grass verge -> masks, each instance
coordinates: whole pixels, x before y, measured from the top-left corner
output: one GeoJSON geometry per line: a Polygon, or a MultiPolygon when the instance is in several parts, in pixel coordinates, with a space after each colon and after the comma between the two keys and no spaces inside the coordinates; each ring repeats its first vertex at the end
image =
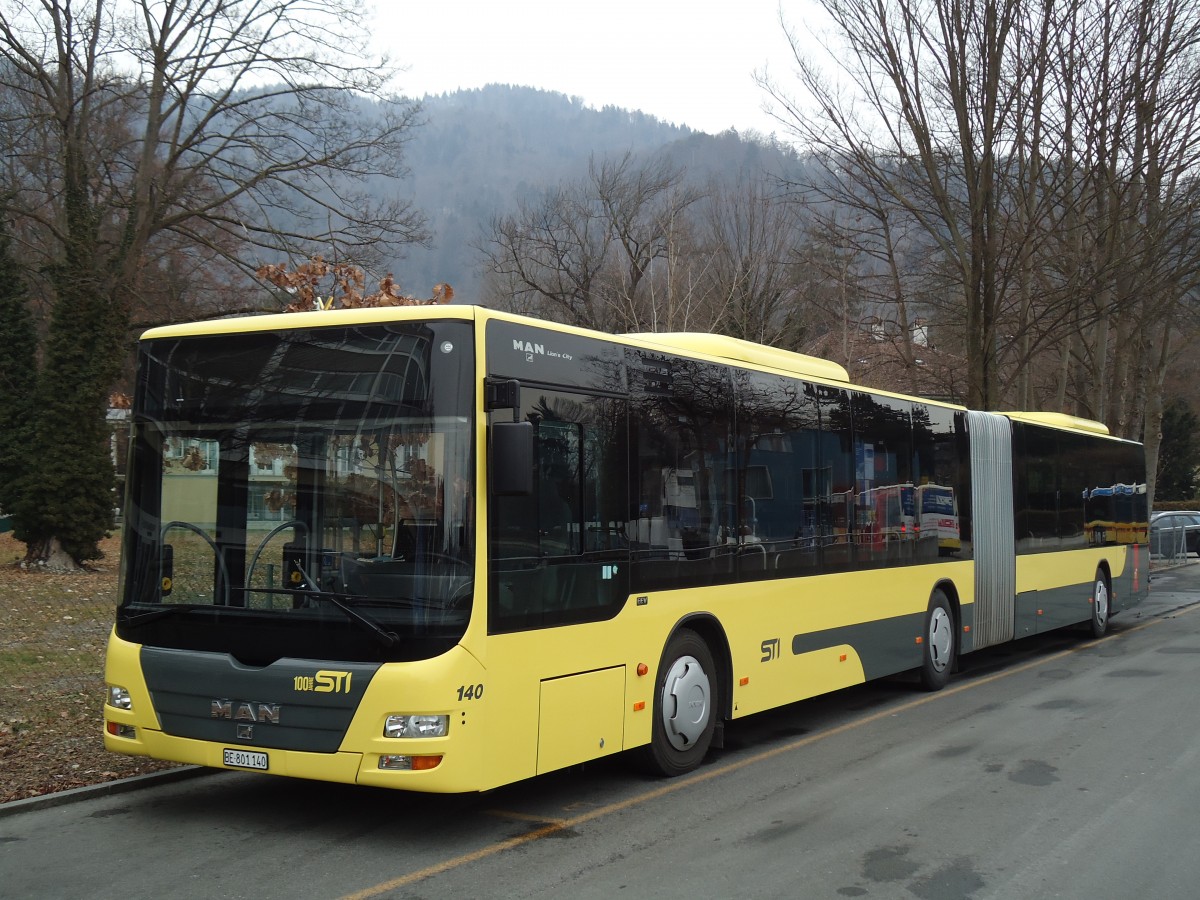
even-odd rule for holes
{"type": "Polygon", "coordinates": [[[173,767],[171,763],[107,753],[103,748],[102,723],[104,652],[116,605],[116,576],[119,545],[115,537],[101,544],[105,556],[84,573],[52,574],[25,571],[18,566],[26,549],[8,533],[0,535],[0,654],[0,683],[8,688],[0,694],[0,802],[22,799],[173,767]]]}

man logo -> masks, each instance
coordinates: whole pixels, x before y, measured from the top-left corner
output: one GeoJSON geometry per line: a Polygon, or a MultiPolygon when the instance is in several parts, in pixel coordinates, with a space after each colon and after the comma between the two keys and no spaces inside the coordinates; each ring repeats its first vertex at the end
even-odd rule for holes
{"type": "Polygon", "coordinates": [[[545,355],[544,345],[518,339],[513,339],[513,349],[525,353],[529,356],[534,354],[541,355],[545,355]]]}
{"type": "Polygon", "coordinates": [[[211,718],[231,720],[239,722],[274,724],[280,724],[281,707],[277,704],[256,703],[223,699],[215,699],[211,701],[210,714],[211,718]]]}

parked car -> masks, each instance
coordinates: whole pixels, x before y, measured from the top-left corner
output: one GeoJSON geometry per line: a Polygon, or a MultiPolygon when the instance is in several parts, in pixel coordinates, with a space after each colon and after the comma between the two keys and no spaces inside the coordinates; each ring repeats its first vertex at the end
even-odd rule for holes
{"type": "Polygon", "coordinates": [[[1150,525],[1150,548],[1152,555],[1167,556],[1185,555],[1192,553],[1200,554],[1200,511],[1165,511],[1152,515],[1150,525]]]}

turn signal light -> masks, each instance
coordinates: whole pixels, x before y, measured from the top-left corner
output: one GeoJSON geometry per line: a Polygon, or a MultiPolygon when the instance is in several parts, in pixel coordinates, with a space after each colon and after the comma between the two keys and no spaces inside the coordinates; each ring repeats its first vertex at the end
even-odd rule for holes
{"type": "Polygon", "coordinates": [[[442,755],[431,756],[384,755],[379,758],[379,768],[387,770],[412,771],[430,770],[437,767],[443,759],[442,755]]]}
{"type": "Polygon", "coordinates": [[[136,727],[117,723],[110,721],[106,721],[106,733],[116,737],[132,739],[136,738],[136,727]]]}

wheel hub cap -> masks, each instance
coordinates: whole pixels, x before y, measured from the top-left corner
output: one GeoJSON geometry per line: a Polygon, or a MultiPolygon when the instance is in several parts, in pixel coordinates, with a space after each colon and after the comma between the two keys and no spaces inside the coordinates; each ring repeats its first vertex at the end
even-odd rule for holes
{"type": "Polygon", "coordinates": [[[665,734],[673,747],[678,750],[686,750],[700,738],[708,724],[711,700],[710,683],[703,669],[694,657],[687,656],[676,660],[664,680],[662,709],[665,734]]]}
{"type": "Polygon", "coordinates": [[[931,665],[938,672],[943,672],[949,663],[953,643],[953,638],[950,618],[944,609],[935,608],[931,616],[929,628],[928,642],[931,665]]]}
{"type": "Polygon", "coordinates": [[[1106,623],[1108,612],[1108,595],[1106,583],[1098,580],[1095,587],[1094,598],[1094,613],[1097,623],[1102,626],[1106,623]]]}

